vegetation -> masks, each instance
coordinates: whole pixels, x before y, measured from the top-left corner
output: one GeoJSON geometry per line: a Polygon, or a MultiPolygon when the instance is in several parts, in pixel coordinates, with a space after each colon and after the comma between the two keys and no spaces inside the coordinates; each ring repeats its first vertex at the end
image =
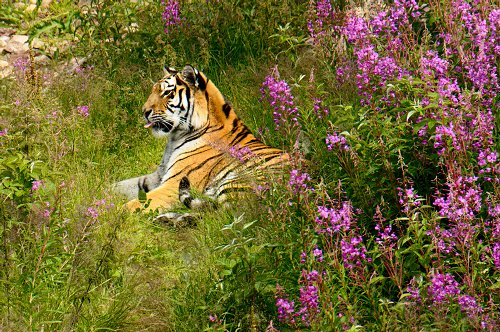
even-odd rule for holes
{"type": "Polygon", "coordinates": [[[55,45],[71,40],[70,48],[56,48],[49,70],[36,66],[32,57],[17,59],[14,78],[0,80],[0,199],[0,330],[13,331],[277,331],[498,330],[500,323],[500,183],[499,98],[500,10],[489,1],[444,0],[379,2],[235,0],[179,1],[91,1],[81,7],[65,0],[52,2],[47,10],[24,12],[9,1],[2,5],[0,27],[11,27],[55,45]],[[282,181],[263,184],[257,199],[207,213],[194,227],[177,229],[153,222],[154,215],[129,213],[122,208],[124,202],[109,191],[112,182],[153,171],[167,142],[152,138],[142,127],[141,109],[153,82],[161,77],[163,65],[182,67],[189,62],[205,72],[234,105],[243,120],[264,142],[291,152],[292,168],[282,181]],[[72,57],[86,60],[74,68],[60,65],[72,57]]]}

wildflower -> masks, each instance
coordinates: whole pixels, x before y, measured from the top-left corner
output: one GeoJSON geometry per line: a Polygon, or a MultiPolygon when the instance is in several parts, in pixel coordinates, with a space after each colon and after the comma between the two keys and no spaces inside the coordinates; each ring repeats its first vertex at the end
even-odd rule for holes
{"type": "Polygon", "coordinates": [[[46,208],[43,212],[42,215],[44,218],[48,219],[54,210],[54,209],[50,207],[50,202],[45,202],[46,208]]]}
{"type": "Polygon", "coordinates": [[[327,135],[326,142],[328,150],[331,151],[335,149],[346,151],[350,149],[350,147],[345,138],[345,137],[337,133],[335,133],[327,135]]]}
{"type": "Polygon", "coordinates": [[[362,18],[358,17],[355,15],[350,15],[344,28],[342,32],[347,38],[349,43],[362,43],[367,37],[370,33],[366,21],[362,18]]]}
{"type": "Polygon", "coordinates": [[[310,2],[310,7],[309,11],[310,13],[307,24],[308,29],[311,36],[312,40],[316,43],[320,42],[321,38],[327,34],[327,29],[332,18],[334,14],[331,4],[329,0],[317,0],[314,6],[314,1],[310,2]]]}
{"type": "Polygon", "coordinates": [[[319,98],[314,98],[313,102],[314,102],[313,108],[314,112],[319,119],[323,118],[323,117],[328,115],[330,112],[330,111],[327,107],[323,107],[323,100],[319,98]]]}
{"type": "Polygon", "coordinates": [[[290,173],[290,178],[289,183],[288,183],[294,194],[299,194],[304,193],[309,190],[313,190],[307,184],[307,182],[311,180],[310,176],[306,173],[304,172],[300,172],[299,170],[293,169],[290,173]]]}
{"type": "Polygon", "coordinates": [[[421,203],[418,199],[418,195],[415,194],[413,187],[402,189],[404,188],[398,188],[397,187],[398,191],[399,202],[403,209],[402,211],[405,213],[408,213],[413,209],[420,206],[421,203]]]}
{"type": "Polygon", "coordinates": [[[497,270],[500,270],[500,242],[496,242],[493,247],[492,253],[494,265],[497,270]]]}
{"type": "Polygon", "coordinates": [[[460,289],[458,287],[458,283],[451,274],[442,274],[438,273],[434,274],[431,280],[431,284],[428,288],[428,293],[432,300],[434,304],[444,303],[448,303],[449,299],[454,297],[460,293],[460,289]]]}
{"type": "Polygon", "coordinates": [[[316,247],[313,251],[313,255],[316,259],[318,262],[322,262],[323,260],[323,251],[320,249],[316,247]]]}
{"type": "Polygon", "coordinates": [[[77,112],[81,115],[86,118],[88,117],[90,113],[89,112],[89,106],[85,105],[81,106],[78,106],[77,108],[77,112]]]}
{"type": "Polygon", "coordinates": [[[356,267],[362,267],[363,264],[372,260],[366,256],[367,250],[363,243],[363,238],[360,236],[354,236],[350,239],[346,238],[341,240],[342,257],[344,262],[344,266],[349,269],[353,269],[356,267]]]}
{"type": "Polygon", "coordinates": [[[294,313],[295,313],[294,302],[295,301],[288,301],[287,299],[283,298],[278,298],[276,301],[276,305],[278,312],[278,319],[283,323],[288,323],[295,324],[294,313]]]}
{"type": "Polygon", "coordinates": [[[164,31],[167,35],[169,32],[169,28],[178,24],[181,22],[179,1],[175,0],[162,0],[161,3],[164,8],[162,15],[162,19],[164,23],[165,27],[164,26],[164,31]]]}
{"type": "Polygon", "coordinates": [[[439,197],[434,201],[434,205],[440,208],[439,213],[441,216],[445,216],[449,218],[453,221],[456,221],[462,218],[469,219],[474,218],[475,214],[480,211],[482,204],[482,191],[477,183],[478,179],[477,177],[469,177],[459,176],[455,181],[448,181],[449,190],[448,195],[439,197]]]}
{"type": "Polygon", "coordinates": [[[234,146],[231,146],[228,151],[228,152],[232,157],[237,159],[241,162],[244,163],[248,161],[248,160],[252,158],[252,151],[247,147],[242,147],[238,144],[234,146]]]}
{"type": "Polygon", "coordinates": [[[304,264],[307,262],[307,254],[306,252],[302,252],[300,256],[300,261],[303,265],[304,264]]]}
{"type": "Polygon", "coordinates": [[[306,326],[310,326],[310,321],[313,316],[320,311],[318,307],[319,305],[319,300],[318,289],[313,285],[309,285],[300,288],[300,299],[301,307],[299,311],[298,310],[298,315],[300,315],[302,321],[306,326]]]}
{"type": "Polygon", "coordinates": [[[16,69],[22,72],[24,72],[26,71],[30,64],[30,63],[29,59],[24,57],[20,57],[13,64],[16,69]]]}
{"type": "Polygon", "coordinates": [[[457,301],[460,306],[461,310],[466,313],[471,319],[477,319],[479,314],[483,312],[483,308],[479,305],[474,297],[467,295],[461,295],[460,297],[459,295],[457,301]]]}
{"type": "Polygon", "coordinates": [[[346,232],[350,229],[352,224],[354,220],[353,215],[352,205],[348,202],[342,202],[342,206],[339,208],[330,208],[323,206],[318,206],[318,215],[315,220],[316,224],[319,226],[318,233],[326,233],[330,235],[340,232],[346,232]]]}
{"type": "Polygon", "coordinates": [[[448,253],[452,252],[456,244],[454,240],[455,238],[453,233],[448,230],[443,229],[438,225],[433,229],[427,231],[427,235],[431,236],[432,241],[435,246],[439,252],[444,253],[448,253]]]}
{"type": "Polygon", "coordinates": [[[273,116],[276,127],[278,129],[286,123],[294,127],[299,126],[298,119],[299,114],[297,107],[294,106],[294,97],[291,93],[291,89],[285,80],[279,80],[279,74],[276,68],[271,75],[268,75],[262,85],[261,90],[262,98],[266,98],[269,103],[273,108],[273,116]]]}
{"type": "Polygon", "coordinates": [[[0,131],[0,137],[2,136],[6,136],[8,134],[8,130],[9,129],[5,128],[4,129],[0,131]]]}
{"type": "Polygon", "coordinates": [[[93,207],[88,207],[85,214],[89,217],[95,220],[97,220],[99,213],[97,209],[93,207]]]}
{"type": "Polygon", "coordinates": [[[42,214],[43,217],[45,218],[49,218],[51,214],[51,210],[47,209],[45,209],[42,214]]]}
{"type": "Polygon", "coordinates": [[[33,192],[38,190],[43,184],[43,181],[41,180],[36,180],[32,182],[32,187],[31,189],[33,192]]]}
{"type": "Polygon", "coordinates": [[[409,285],[407,288],[408,298],[412,300],[417,303],[419,303],[421,302],[420,291],[418,287],[409,285]]]}
{"type": "Polygon", "coordinates": [[[381,223],[377,223],[374,229],[378,231],[378,234],[376,238],[376,242],[383,248],[392,248],[395,244],[398,239],[398,238],[395,234],[392,229],[392,225],[388,224],[388,225],[384,227],[381,223]]]}

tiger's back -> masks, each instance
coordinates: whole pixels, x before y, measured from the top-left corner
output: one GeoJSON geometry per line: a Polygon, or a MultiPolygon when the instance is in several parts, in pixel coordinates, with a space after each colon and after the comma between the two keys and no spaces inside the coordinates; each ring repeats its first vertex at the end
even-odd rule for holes
{"type": "Polygon", "coordinates": [[[168,209],[179,203],[179,185],[183,177],[187,178],[192,188],[219,200],[225,200],[228,194],[237,191],[248,190],[253,186],[263,182],[269,172],[274,173],[287,164],[288,155],[281,150],[267,146],[258,140],[241,120],[214,84],[202,73],[188,65],[180,72],[168,67],[164,77],[154,85],[151,93],[143,108],[147,128],[152,128],[154,136],[168,136],[168,142],[161,162],[157,170],[153,173],[119,182],[114,187],[132,200],[126,205],[132,210],[142,207],[136,197],[140,190],[146,191],[150,209],[168,209]]]}

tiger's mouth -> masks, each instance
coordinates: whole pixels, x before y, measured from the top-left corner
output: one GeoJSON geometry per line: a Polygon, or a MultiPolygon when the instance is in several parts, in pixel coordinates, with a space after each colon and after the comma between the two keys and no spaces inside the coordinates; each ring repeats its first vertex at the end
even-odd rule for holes
{"type": "Polygon", "coordinates": [[[144,127],[145,128],[152,128],[153,130],[160,131],[167,133],[171,131],[173,127],[173,122],[169,121],[165,121],[151,122],[148,121],[144,127]]]}

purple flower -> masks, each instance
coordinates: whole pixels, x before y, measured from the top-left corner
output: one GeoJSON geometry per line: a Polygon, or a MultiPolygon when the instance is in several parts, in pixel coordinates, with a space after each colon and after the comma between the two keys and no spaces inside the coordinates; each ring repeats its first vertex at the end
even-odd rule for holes
{"type": "Polygon", "coordinates": [[[310,2],[309,16],[307,24],[308,29],[312,39],[315,43],[319,43],[322,38],[326,36],[331,25],[331,21],[334,15],[331,4],[329,0],[319,0],[315,1],[310,2]]]}
{"type": "Polygon", "coordinates": [[[330,208],[323,206],[318,206],[318,215],[315,220],[318,227],[317,233],[325,233],[329,235],[332,235],[339,232],[347,232],[351,228],[351,224],[354,222],[353,211],[352,206],[350,202],[342,202],[342,206],[339,208],[330,208]]]}
{"type": "Polygon", "coordinates": [[[500,242],[496,242],[493,247],[492,252],[493,261],[496,269],[499,270],[500,270],[500,242]]]}
{"type": "Polygon", "coordinates": [[[397,188],[398,191],[399,203],[402,207],[402,211],[407,214],[408,213],[415,208],[419,207],[421,204],[419,198],[419,197],[414,191],[413,187],[402,189],[404,188],[397,188]]]}
{"type": "Polygon", "coordinates": [[[334,134],[328,134],[326,140],[327,147],[329,151],[331,151],[335,149],[346,151],[350,149],[350,147],[345,138],[345,137],[337,133],[332,133],[334,134]]]}
{"type": "Polygon", "coordinates": [[[328,108],[323,106],[323,100],[322,100],[318,98],[314,98],[313,102],[314,102],[313,108],[314,112],[319,119],[329,115],[330,111],[328,108]]]}
{"type": "Polygon", "coordinates": [[[341,240],[341,244],[342,256],[344,262],[344,266],[349,269],[352,269],[362,267],[366,263],[372,260],[365,255],[367,251],[363,243],[363,238],[360,236],[353,236],[351,239],[347,238],[341,240]]]}
{"type": "Polygon", "coordinates": [[[242,147],[238,144],[230,147],[228,151],[230,155],[234,158],[238,159],[240,162],[244,163],[251,159],[253,155],[252,151],[247,147],[242,147]]]}
{"type": "Polygon", "coordinates": [[[162,19],[165,26],[164,31],[167,35],[169,32],[169,28],[178,24],[181,22],[179,1],[175,0],[162,0],[161,3],[164,7],[164,9],[162,15],[162,19]]]}
{"type": "Polygon", "coordinates": [[[273,116],[277,131],[282,126],[287,123],[293,127],[299,126],[298,119],[299,115],[297,107],[294,104],[294,97],[291,93],[291,89],[285,80],[279,80],[279,73],[275,67],[271,75],[268,75],[262,85],[261,90],[262,98],[267,100],[273,109],[273,116]]]}
{"type": "Polygon", "coordinates": [[[13,64],[16,69],[20,71],[25,72],[29,66],[30,65],[30,61],[29,58],[21,57],[20,57],[13,64]]]}
{"type": "Polygon", "coordinates": [[[355,15],[350,15],[348,18],[347,23],[344,28],[342,32],[347,38],[349,43],[362,43],[367,37],[370,33],[366,21],[362,18],[355,15]]]}
{"type": "Polygon", "coordinates": [[[420,291],[418,287],[413,286],[409,285],[407,288],[408,298],[412,300],[417,303],[419,303],[421,302],[420,291]]]}
{"type": "Polygon", "coordinates": [[[85,214],[89,217],[95,220],[97,220],[99,215],[99,213],[97,209],[93,207],[88,207],[85,214]]]}
{"type": "Polygon", "coordinates": [[[300,170],[293,169],[290,173],[290,179],[288,184],[289,186],[292,190],[294,194],[301,194],[307,192],[308,190],[312,190],[312,188],[308,186],[307,181],[308,183],[311,179],[310,177],[307,173],[303,172],[298,171],[300,170]]]}
{"type": "Polygon", "coordinates": [[[300,256],[300,261],[303,265],[304,264],[307,262],[307,254],[306,252],[302,252],[300,256]]]}
{"type": "Polygon", "coordinates": [[[457,221],[464,218],[469,220],[473,219],[476,213],[480,211],[482,205],[482,201],[481,197],[482,191],[477,183],[478,177],[466,177],[460,176],[454,181],[448,181],[449,190],[448,195],[439,197],[434,201],[434,205],[440,208],[439,212],[441,216],[445,216],[449,218],[453,221],[457,221]]]}
{"type": "Polygon", "coordinates": [[[85,105],[82,105],[77,107],[77,112],[81,115],[86,118],[88,117],[90,113],[89,112],[89,106],[85,105]]]}
{"type": "Polygon", "coordinates": [[[454,234],[448,230],[443,229],[438,225],[433,229],[427,231],[427,235],[431,236],[432,241],[438,251],[438,252],[447,254],[453,251],[456,244],[454,240],[455,238],[454,234]]]}
{"type": "Polygon", "coordinates": [[[283,323],[289,323],[294,324],[295,322],[294,316],[295,310],[294,305],[294,301],[289,301],[288,299],[282,298],[278,298],[276,301],[276,305],[278,312],[278,319],[283,323]]]}
{"type": "Polygon", "coordinates": [[[5,128],[4,129],[0,131],[0,137],[2,136],[6,136],[8,134],[8,130],[9,129],[5,128]]]}
{"type": "Polygon", "coordinates": [[[394,246],[399,238],[395,235],[395,234],[392,229],[392,225],[388,224],[388,225],[384,227],[381,223],[377,223],[375,227],[375,228],[378,232],[378,234],[376,238],[376,242],[380,245],[382,249],[395,247],[394,246]]]}
{"type": "Polygon", "coordinates": [[[32,182],[32,186],[31,190],[33,191],[37,191],[43,184],[43,181],[41,180],[36,180],[32,182]]]}
{"type": "Polygon", "coordinates": [[[308,285],[300,288],[300,299],[301,307],[299,311],[298,310],[298,315],[300,315],[302,321],[306,326],[310,326],[310,321],[312,317],[314,317],[315,313],[320,311],[318,307],[319,303],[318,289],[313,285],[308,285]]]}
{"type": "Polygon", "coordinates": [[[316,259],[318,262],[322,262],[323,260],[323,251],[321,249],[317,248],[316,247],[313,251],[313,255],[316,259]]]}
{"type": "Polygon", "coordinates": [[[431,284],[427,290],[430,297],[435,304],[448,303],[450,299],[460,294],[459,284],[458,283],[451,274],[442,274],[438,273],[434,274],[431,280],[431,284]]]}
{"type": "Polygon", "coordinates": [[[483,312],[483,308],[479,305],[474,297],[467,295],[459,295],[457,301],[460,306],[461,310],[467,314],[471,319],[477,319],[479,315],[483,312]]]}

